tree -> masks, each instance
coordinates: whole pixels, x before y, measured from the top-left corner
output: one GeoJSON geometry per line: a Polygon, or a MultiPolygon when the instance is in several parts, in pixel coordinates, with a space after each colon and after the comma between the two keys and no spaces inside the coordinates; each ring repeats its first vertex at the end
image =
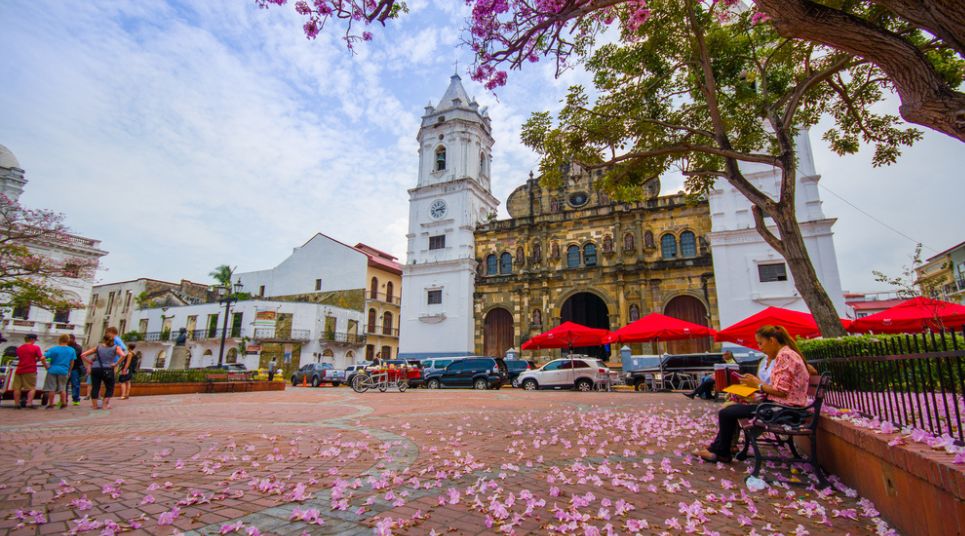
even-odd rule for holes
{"type": "Polygon", "coordinates": [[[211,272],[209,274],[219,285],[226,288],[230,291],[233,284],[232,277],[237,267],[232,268],[228,265],[219,265],[211,272]]]}
{"type": "MultiPolygon", "coordinates": [[[[816,2],[812,0],[753,0],[761,20],[768,20],[783,37],[803,39],[860,57],[876,66],[901,99],[900,114],[904,119],[965,141],[965,93],[959,90],[965,75],[965,9],[955,0],[861,0],[816,2]]],[[[492,88],[506,83],[506,72],[501,66],[517,69],[544,56],[555,60],[559,69],[567,67],[571,55],[584,53],[598,31],[616,22],[638,26],[644,23],[652,12],[647,0],[467,0],[474,8],[467,34],[479,60],[473,78],[492,88]]],[[[296,10],[307,18],[303,31],[313,39],[331,18],[347,21],[344,38],[350,49],[355,41],[373,39],[369,31],[356,32],[357,27],[378,23],[382,25],[408,11],[404,0],[318,0],[294,2],[296,10]]],[[[288,0],[254,0],[262,7],[285,4],[288,0]]],[[[738,0],[706,0],[731,5],[738,0]]]]}
{"type": "Polygon", "coordinates": [[[536,113],[525,125],[522,141],[540,153],[543,179],[552,184],[562,180],[562,169],[571,162],[604,172],[604,184],[621,199],[639,196],[647,182],[676,166],[687,176],[687,191],[700,196],[718,180],[727,180],[751,202],[756,228],[766,242],[786,259],[797,289],[826,337],[845,334],[832,302],[816,277],[797,218],[795,134],[815,124],[822,115],[831,115],[836,126],[823,136],[838,154],[855,153],[863,142],[875,145],[874,165],[890,164],[900,155],[900,148],[920,138],[919,131],[901,128],[897,117],[872,113],[870,107],[880,101],[890,81],[878,68],[864,59],[805,41],[781,38],[772,25],[760,23],[766,17],[720,2],[707,5],[696,0],[618,1],[601,0],[548,2],[486,2],[479,0],[474,5],[469,42],[480,60],[472,76],[493,88],[505,83],[506,73],[496,67],[520,68],[526,62],[552,56],[560,70],[573,61],[584,61],[594,77],[597,95],[593,103],[583,87],[572,88],[555,125],[548,113],[536,113]],[[781,181],[773,198],[745,177],[744,168],[771,165],[781,181]],[[619,25],[621,43],[604,45],[592,52],[595,35],[607,25],[619,25]]]}
{"type": "Polygon", "coordinates": [[[0,193],[0,306],[26,307],[33,306],[53,310],[83,307],[85,304],[68,299],[61,285],[71,280],[93,278],[98,264],[96,259],[74,256],[59,259],[43,254],[44,250],[51,247],[63,250],[73,245],[82,245],[63,222],[64,215],[50,211],[26,208],[16,201],[0,193]]]}

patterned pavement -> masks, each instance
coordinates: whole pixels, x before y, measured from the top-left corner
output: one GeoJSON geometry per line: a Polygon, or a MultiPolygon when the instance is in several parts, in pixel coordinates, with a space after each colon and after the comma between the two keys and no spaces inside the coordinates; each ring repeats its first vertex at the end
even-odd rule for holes
{"type": "Polygon", "coordinates": [[[8,400],[0,410],[0,533],[5,534],[374,534],[742,534],[861,534],[892,533],[871,505],[840,484],[834,493],[777,483],[777,478],[808,478],[776,467],[767,475],[773,486],[753,493],[744,486],[746,464],[708,466],[688,454],[711,439],[718,405],[671,394],[443,390],[357,394],[346,388],[290,388],[283,392],[143,397],[114,401],[114,410],[94,412],[85,406],[51,410],[13,410],[8,400]]]}

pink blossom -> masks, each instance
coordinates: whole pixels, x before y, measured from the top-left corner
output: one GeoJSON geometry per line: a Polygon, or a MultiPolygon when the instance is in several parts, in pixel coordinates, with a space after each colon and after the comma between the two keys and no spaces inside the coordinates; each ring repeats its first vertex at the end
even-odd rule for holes
{"type": "Polygon", "coordinates": [[[86,495],[79,498],[73,499],[70,504],[78,511],[85,511],[91,509],[93,505],[92,501],[88,500],[86,495]]]}
{"type": "Polygon", "coordinates": [[[157,525],[162,526],[169,525],[173,524],[174,520],[178,518],[180,514],[180,507],[175,506],[172,510],[160,513],[158,517],[157,525]]]}

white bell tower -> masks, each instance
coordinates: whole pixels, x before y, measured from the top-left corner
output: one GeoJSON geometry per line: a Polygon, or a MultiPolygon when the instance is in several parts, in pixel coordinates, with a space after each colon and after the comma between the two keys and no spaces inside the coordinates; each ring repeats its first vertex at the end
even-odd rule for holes
{"type": "Polygon", "coordinates": [[[407,257],[403,272],[399,357],[404,358],[470,355],[474,348],[473,294],[476,269],[474,238],[475,227],[495,212],[499,202],[491,193],[490,174],[493,142],[490,117],[466,92],[458,75],[453,75],[446,91],[437,106],[427,105],[419,132],[419,174],[416,187],[409,190],[410,206],[407,257]]]}

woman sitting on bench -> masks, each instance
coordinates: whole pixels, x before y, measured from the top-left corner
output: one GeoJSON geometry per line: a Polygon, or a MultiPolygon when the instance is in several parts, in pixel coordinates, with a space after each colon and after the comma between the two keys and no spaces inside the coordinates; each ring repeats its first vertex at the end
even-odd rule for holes
{"type": "MultiPolygon", "coordinates": [[[[783,326],[763,326],[756,332],[755,337],[759,348],[770,358],[775,360],[770,382],[764,382],[756,376],[749,374],[741,376],[741,384],[758,388],[767,400],[790,406],[803,407],[807,405],[807,391],[810,375],[809,366],[792,338],[783,326]]],[[[758,404],[734,404],[720,410],[718,414],[719,422],[719,430],[713,443],[708,448],[695,453],[709,463],[723,462],[728,464],[731,460],[731,446],[734,434],[737,433],[738,420],[754,416],[758,404]]]]}

